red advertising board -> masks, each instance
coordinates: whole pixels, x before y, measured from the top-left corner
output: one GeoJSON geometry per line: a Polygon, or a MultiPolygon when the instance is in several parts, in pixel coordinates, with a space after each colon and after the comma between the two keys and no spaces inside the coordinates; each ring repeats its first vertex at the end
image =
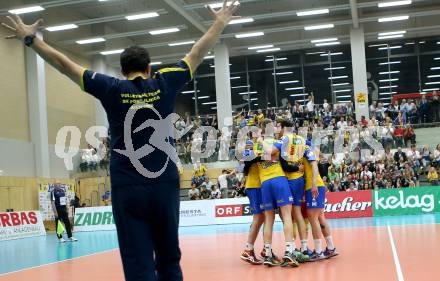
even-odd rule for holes
{"type": "Polygon", "coordinates": [[[326,200],[325,213],[326,218],[343,218],[366,217],[373,217],[372,193],[369,189],[364,191],[340,192],[328,192],[326,195],[326,200]]]}

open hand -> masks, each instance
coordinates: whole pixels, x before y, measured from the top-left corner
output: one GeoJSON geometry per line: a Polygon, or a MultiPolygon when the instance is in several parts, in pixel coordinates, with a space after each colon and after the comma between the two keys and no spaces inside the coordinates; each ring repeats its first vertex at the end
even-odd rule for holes
{"type": "Polygon", "coordinates": [[[230,5],[228,5],[228,1],[224,0],[223,5],[223,7],[217,11],[212,8],[209,5],[207,6],[214,16],[215,20],[221,21],[222,22],[226,25],[234,18],[240,18],[232,15],[234,15],[234,14],[238,9],[240,5],[236,3],[239,1],[237,0],[232,1],[230,5]]]}
{"type": "Polygon", "coordinates": [[[34,23],[32,25],[28,25],[24,24],[20,17],[17,15],[13,15],[13,17],[9,16],[6,17],[10,20],[10,25],[7,24],[2,22],[1,25],[6,28],[10,30],[13,34],[6,36],[6,39],[16,39],[23,40],[26,36],[35,35],[38,29],[43,22],[42,18],[38,20],[34,23]]]}

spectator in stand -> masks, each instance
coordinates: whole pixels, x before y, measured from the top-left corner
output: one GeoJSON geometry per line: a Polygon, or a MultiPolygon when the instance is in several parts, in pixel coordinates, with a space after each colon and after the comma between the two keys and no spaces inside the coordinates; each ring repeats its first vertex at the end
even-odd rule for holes
{"type": "Polygon", "coordinates": [[[404,144],[404,132],[403,125],[398,125],[394,130],[394,141],[397,146],[403,146],[404,144]]]}
{"type": "Polygon", "coordinates": [[[306,107],[308,111],[309,112],[313,112],[314,110],[315,105],[314,102],[314,97],[313,95],[309,95],[308,97],[308,101],[306,105],[306,107]]]}
{"type": "Polygon", "coordinates": [[[407,124],[405,128],[404,135],[405,146],[407,147],[408,146],[408,142],[411,142],[411,144],[415,144],[416,142],[416,136],[414,130],[411,125],[412,124],[407,124]]]}
{"type": "Polygon", "coordinates": [[[201,185],[202,189],[204,186],[207,190],[212,191],[214,184],[210,180],[208,176],[207,177],[206,175],[205,180],[201,185]]]}
{"type": "Polygon", "coordinates": [[[326,111],[329,107],[329,103],[328,105],[327,99],[324,99],[323,104],[323,110],[326,111]]]}
{"type": "Polygon", "coordinates": [[[202,184],[201,186],[200,199],[204,200],[211,199],[211,190],[207,189],[205,185],[202,184]]]}
{"type": "Polygon", "coordinates": [[[370,116],[374,116],[376,115],[377,101],[373,101],[370,106],[370,108],[369,106],[370,116]]]}
{"type": "Polygon", "coordinates": [[[231,174],[227,169],[223,169],[222,172],[222,173],[218,178],[218,183],[222,198],[228,198],[228,178],[229,178],[231,174]]]}
{"type": "Polygon", "coordinates": [[[211,197],[211,199],[221,199],[222,197],[220,190],[218,189],[216,185],[215,184],[212,188],[211,197]]]}
{"type": "Polygon", "coordinates": [[[427,177],[428,181],[430,182],[432,186],[438,186],[439,182],[438,183],[439,177],[437,171],[435,167],[431,166],[429,169],[429,171],[427,177]]]}
{"type": "Polygon", "coordinates": [[[435,149],[433,155],[433,164],[434,164],[436,168],[440,167],[440,144],[438,144],[435,149]]]}
{"type": "Polygon", "coordinates": [[[196,188],[196,184],[194,183],[191,184],[191,188],[188,192],[188,196],[190,199],[191,200],[198,200],[200,197],[200,191],[196,188]]]}
{"type": "Polygon", "coordinates": [[[373,176],[373,173],[370,171],[368,166],[367,165],[363,168],[365,169],[361,172],[360,176],[362,179],[366,179],[364,178],[365,176],[369,179],[367,180],[372,180],[373,176]]]}
{"type": "Polygon", "coordinates": [[[426,123],[430,120],[429,115],[430,110],[430,106],[427,99],[425,94],[423,94],[418,108],[419,108],[419,114],[421,123],[426,123]]]}
{"type": "Polygon", "coordinates": [[[361,120],[360,123],[362,127],[368,127],[368,123],[369,123],[365,116],[363,116],[365,115],[361,116],[361,120]]]}
{"type": "Polygon", "coordinates": [[[406,153],[407,155],[408,160],[412,161],[416,166],[418,169],[421,165],[421,162],[420,162],[422,158],[419,151],[416,149],[416,145],[414,143],[412,146],[411,144],[411,149],[406,153]]]}
{"type": "Polygon", "coordinates": [[[192,183],[196,183],[196,187],[198,187],[205,181],[206,173],[207,170],[205,166],[198,161],[194,166],[192,181],[192,183]]]}
{"type": "Polygon", "coordinates": [[[437,91],[436,90],[433,94],[431,104],[432,114],[433,112],[432,122],[440,122],[440,99],[439,99],[437,91]]]}
{"type": "Polygon", "coordinates": [[[403,158],[405,162],[407,161],[407,157],[405,153],[405,152],[402,151],[402,147],[399,146],[397,151],[395,153],[393,159],[396,162],[400,162],[400,159],[403,158]]]}

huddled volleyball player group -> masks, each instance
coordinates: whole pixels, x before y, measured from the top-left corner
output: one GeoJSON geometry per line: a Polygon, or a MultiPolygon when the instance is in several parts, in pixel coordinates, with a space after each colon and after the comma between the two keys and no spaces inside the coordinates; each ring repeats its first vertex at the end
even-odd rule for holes
{"type": "Polygon", "coordinates": [[[244,172],[246,179],[246,193],[249,199],[253,219],[245,249],[241,255],[241,259],[255,265],[262,264],[269,266],[298,267],[300,263],[327,259],[338,255],[332,239],[330,228],[324,216],[324,209],[326,188],[318,170],[316,153],[307,139],[288,131],[294,126],[286,120],[279,123],[277,138],[270,136],[271,131],[276,131],[271,120],[264,120],[259,128],[260,134],[250,135],[242,152],[245,161],[244,172]],[[272,248],[272,238],[275,216],[277,209],[283,223],[283,229],[285,241],[285,251],[282,259],[276,256],[272,248]],[[256,240],[262,226],[264,247],[261,253],[261,259],[256,256],[254,246],[256,240]],[[314,243],[314,251],[310,250],[308,243],[308,223],[310,226],[314,243]],[[299,249],[295,247],[296,228],[299,235],[300,244],[299,249]],[[327,248],[323,248],[321,236],[325,238],[327,248]]]}

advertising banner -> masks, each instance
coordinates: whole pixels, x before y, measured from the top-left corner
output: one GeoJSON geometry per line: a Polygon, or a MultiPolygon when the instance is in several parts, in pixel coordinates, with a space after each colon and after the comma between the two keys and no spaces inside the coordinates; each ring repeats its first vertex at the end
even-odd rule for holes
{"type": "Polygon", "coordinates": [[[374,216],[406,215],[424,214],[440,212],[440,187],[415,187],[417,188],[395,189],[377,190],[373,192],[373,196],[374,216]]]}
{"type": "Polygon", "coordinates": [[[327,192],[326,197],[325,213],[326,218],[344,218],[367,217],[373,217],[373,212],[372,193],[369,189],[364,191],[342,192],[327,192]]]}
{"type": "Polygon", "coordinates": [[[75,209],[74,230],[75,232],[86,231],[113,230],[117,229],[116,228],[114,222],[112,210],[112,206],[103,206],[101,207],[79,208],[75,209]]]}
{"type": "Polygon", "coordinates": [[[23,211],[19,212],[14,212],[0,213],[0,241],[31,237],[37,236],[46,235],[46,233],[41,214],[39,211],[23,211]]]}
{"type": "Polygon", "coordinates": [[[215,204],[216,200],[202,200],[198,201],[185,201],[181,202],[180,211],[180,226],[187,226],[206,225],[215,224],[215,204]]]}

